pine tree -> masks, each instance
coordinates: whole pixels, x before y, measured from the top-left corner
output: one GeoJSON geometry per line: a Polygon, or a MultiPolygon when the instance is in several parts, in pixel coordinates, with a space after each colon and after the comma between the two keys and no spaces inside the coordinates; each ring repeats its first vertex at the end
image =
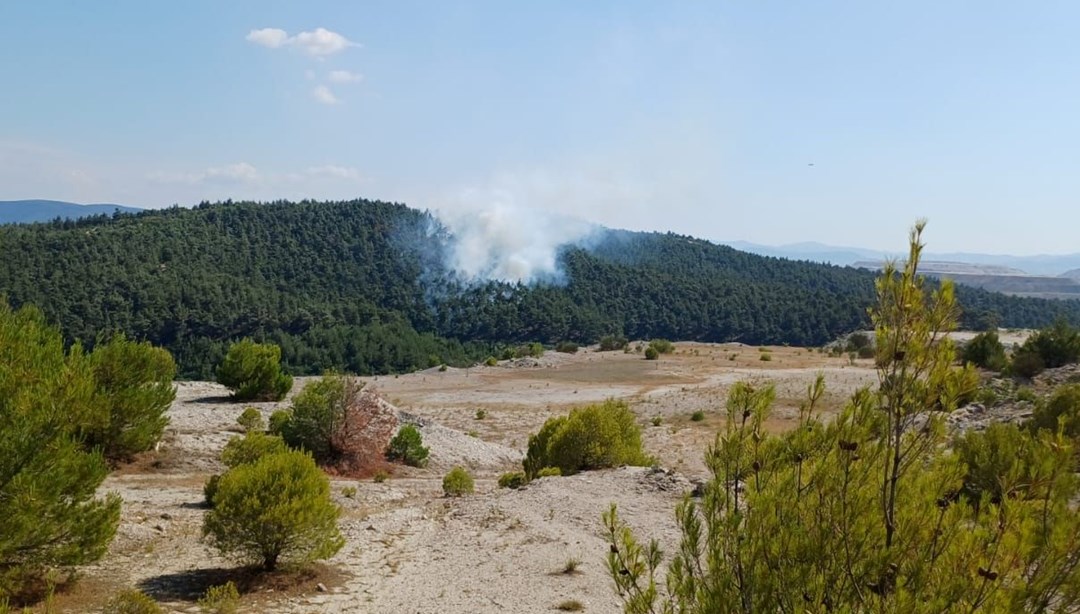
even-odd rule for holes
{"type": "Polygon", "coordinates": [[[23,598],[49,568],[68,569],[72,566],[97,560],[103,555],[118,526],[121,500],[114,494],[98,500],[94,494],[108,472],[107,466],[100,452],[86,450],[75,434],[81,426],[97,419],[98,406],[92,362],[77,343],[65,354],[61,332],[47,325],[41,312],[28,307],[15,312],[0,300],[0,600],[6,597],[23,598]]]}
{"type": "Polygon", "coordinates": [[[948,450],[943,418],[969,394],[975,382],[971,369],[954,369],[955,349],[944,334],[954,327],[958,313],[949,282],[930,292],[918,274],[923,223],[913,229],[909,257],[900,270],[888,265],[877,283],[878,305],[872,314],[877,336],[878,390],[861,389],[832,421],[822,421],[815,410],[825,390],[822,376],[810,386],[797,429],[778,437],[762,430],[774,397],[772,388],[737,384],[729,394],[726,425],[705,457],[712,475],[699,501],[686,497],[675,512],[683,537],[662,581],[659,577],[664,558],[656,541],[641,544],[612,507],[603,517],[610,538],[609,569],[628,613],[819,612],[1016,612],[1075,611],[1080,603],[1080,519],[1069,506],[1078,486],[1071,469],[1071,445],[1062,435],[1019,431],[966,445],[963,460],[984,465],[970,467],[948,450]],[[1009,450],[1028,452],[1002,463],[1009,450]]]}

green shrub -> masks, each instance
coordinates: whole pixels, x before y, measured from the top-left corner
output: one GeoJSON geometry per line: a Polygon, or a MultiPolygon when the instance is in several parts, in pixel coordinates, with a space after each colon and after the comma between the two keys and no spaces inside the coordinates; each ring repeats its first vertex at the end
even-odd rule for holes
{"type": "Polygon", "coordinates": [[[386,481],[390,476],[389,472],[381,469],[376,471],[373,475],[373,482],[378,483],[382,483],[386,481]]]}
{"type": "Polygon", "coordinates": [[[984,494],[998,501],[1006,496],[1015,497],[1042,496],[1042,492],[1038,472],[1046,467],[1055,463],[1069,465],[1069,451],[1048,444],[1046,440],[1036,437],[1012,424],[997,423],[990,425],[984,432],[971,431],[954,441],[954,450],[967,468],[963,489],[966,496],[974,503],[978,503],[984,494]]]}
{"type": "Polygon", "coordinates": [[[1036,352],[1021,349],[1014,353],[1009,369],[1012,374],[1030,379],[1041,373],[1045,370],[1045,364],[1042,358],[1036,352]]]}
{"type": "Polygon", "coordinates": [[[204,499],[207,506],[213,507],[215,497],[219,487],[221,476],[222,475],[216,474],[210,476],[204,485],[203,489],[204,499]]]}
{"type": "Polygon", "coordinates": [[[610,400],[603,403],[573,410],[568,416],[549,419],[536,435],[530,437],[524,468],[526,474],[532,478],[543,467],[558,467],[565,476],[579,471],[624,465],[648,466],[652,461],[644,453],[641,446],[641,432],[633,414],[625,402],[610,400]]]}
{"type": "Polygon", "coordinates": [[[387,457],[391,460],[399,461],[414,467],[422,467],[426,464],[429,454],[429,449],[423,446],[421,433],[413,424],[405,424],[391,440],[387,452],[387,457]]]}
{"type": "Polygon", "coordinates": [[[658,415],[656,416],[655,416],[651,419],[651,423],[654,427],[661,426],[663,420],[662,416],[658,415]]]}
{"type": "Polygon", "coordinates": [[[245,563],[260,564],[265,570],[273,570],[282,562],[304,563],[333,556],[345,544],[336,524],[340,511],[331,500],[329,482],[309,454],[299,451],[290,451],[263,457],[253,464],[239,465],[222,475],[213,498],[213,509],[204,516],[203,534],[208,543],[223,554],[245,563]]]}
{"type": "Polygon", "coordinates": [[[459,466],[454,468],[443,477],[442,486],[445,495],[455,497],[474,493],[474,482],[472,476],[462,467],[459,466]]]}
{"type": "Polygon", "coordinates": [[[282,436],[284,431],[287,427],[292,415],[290,411],[283,409],[279,409],[272,412],[268,421],[268,425],[267,429],[270,434],[282,436]]]}
{"type": "Polygon", "coordinates": [[[1037,397],[1033,389],[1026,386],[1021,386],[1016,392],[1015,396],[1017,400],[1031,403],[1035,403],[1037,401],[1037,397]]]}
{"type": "Polygon", "coordinates": [[[860,353],[864,348],[871,348],[871,353],[873,352],[872,343],[870,336],[863,332],[856,332],[849,335],[845,343],[844,351],[860,353]]]}
{"type": "Polygon", "coordinates": [[[292,387],[292,378],[289,374],[282,372],[280,363],[281,351],[278,346],[271,344],[258,344],[246,338],[231,345],[223,361],[217,370],[217,381],[233,391],[233,398],[240,401],[249,400],[270,400],[275,401],[283,399],[292,387]]]}
{"type": "Polygon", "coordinates": [[[120,592],[106,603],[103,610],[103,614],[160,614],[162,611],[161,607],[150,597],[138,590],[128,590],[120,592]]]}
{"type": "Polygon", "coordinates": [[[563,474],[559,467],[544,467],[537,472],[536,476],[537,478],[552,477],[559,477],[563,474]]]}
{"type": "Polygon", "coordinates": [[[665,339],[655,339],[649,342],[649,347],[653,349],[660,354],[668,354],[673,352],[675,348],[673,343],[665,339]]]}
{"type": "Polygon", "coordinates": [[[691,415],[691,420],[695,422],[702,422],[705,418],[705,412],[701,410],[695,410],[691,415]]]}
{"type": "Polygon", "coordinates": [[[268,455],[282,453],[289,449],[281,437],[253,431],[243,436],[234,436],[228,441],[221,454],[221,462],[231,469],[244,464],[251,464],[268,455]]]}
{"type": "Polygon", "coordinates": [[[498,486],[501,488],[517,489],[526,484],[528,480],[524,472],[509,472],[501,475],[498,480],[498,486]]]}
{"type": "Polygon", "coordinates": [[[612,351],[624,349],[627,347],[628,343],[627,339],[621,335],[612,335],[604,335],[599,342],[599,351],[612,351]]]}
{"type": "Polygon", "coordinates": [[[487,366],[492,367],[497,366],[498,362],[498,361],[494,356],[490,356],[485,360],[484,364],[487,366]]]}
{"type": "Polygon", "coordinates": [[[82,442],[78,431],[105,421],[91,361],[77,342],[65,353],[65,341],[59,330],[47,324],[41,312],[28,306],[13,312],[0,297],[0,520],[0,600],[39,596],[26,594],[36,586],[43,586],[46,570],[69,571],[73,566],[98,560],[105,552],[116,531],[120,518],[121,499],[114,493],[98,498],[98,489],[109,469],[100,451],[87,451],[82,442]]]}
{"type": "Polygon", "coordinates": [[[175,397],[173,381],[176,371],[175,363],[169,352],[145,342],[135,342],[118,335],[98,347],[89,355],[101,407],[101,419],[83,429],[82,434],[86,446],[90,449],[98,448],[110,460],[126,460],[135,454],[151,449],[160,439],[169,420],[166,413],[175,397]]]}
{"type": "Polygon", "coordinates": [[[1005,350],[999,339],[997,331],[981,332],[962,347],[961,354],[961,360],[973,364],[978,367],[995,371],[1001,371],[1005,369],[1008,362],[1005,350]]]}
{"type": "Polygon", "coordinates": [[[224,584],[208,588],[203,597],[199,599],[198,605],[201,611],[207,614],[234,614],[238,611],[240,598],[239,592],[236,586],[231,580],[224,584]]]}
{"type": "Polygon", "coordinates": [[[868,359],[876,357],[876,352],[875,348],[869,346],[865,346],[860,348],[857,352],[857,356],[861,359],[868,359]]]}
{"type": "Polygon", "coordinates": [[[555,347],[556,352],[574,354],[578,352],[579,348],[578,344],[570,341],[563,341],[558,343],[555,347]]]}
{"type": "Polygon", "coordinates": [[[651,346],[645,349],[644,356],[646,360],[656,360],[659,358],[659,354],[658,350],[657,350],[651,346]]]}
{"type": "Polygon", "coordinates": [[[439,367],[438,371],[441,372],[445,372],[448,370],[448,366],[445,364],[441,364],[439,367]]]}
{"type": "Polygon", "coordinates": [[[266,429],[266,424],[260,411],[253,407],[247,407],[237,419],[237,423],[247,432],[258,431],[262,431],[266,429]]]}
{"type": "Polygon", "coordinates": [[[346,422],[348,409],[355,404],[365,384],[353,377],[330,373],[309,384],[294,397],[288,419],[280,427],[282,437],[290,447],[301,448],[311,452],[318,464],[331,464],[339,460],[343,453],[343,447],[346,443],[339,436],[346,422]]]}
{"type": "Polygon", "coordinates": [[[1045,368],[1055,368],[1080,361],[1080,329],[1072,327],[1063,320],[1059,320],[1052,326],[1038,331],[1026,340],[1019,350],[1024,353],[1031,353],[1039,356],[1045,368]]]}
{"type": "Polygon", "coordinates": [[[759,356],[759,360],[767,362],[772,360],[772,356],[771,353],[767,352],[762,352],[759,356]]]}
{"type": "Polygon", "coordinates": [[[349,486],[345,487],[342,487],[341,492],[340,490],[342,496],[349,499],[353,499],[357,494],[357,488],[354,486],[349,486]]]}
{"type": "Polygon", "coordinates": [[[1080,436],[1080,384],[1069,384],[1060,387],[1044,402],[1036,404],[1030,424],[1034,429],[1055,432],[1061,430],[1067,437],[1074,438],[1080,436]]]}
{"type": "Polygon", "coordinates": [[[997,392],[992,387],[985,387],[978,390],[976,394],[976,399],[978,402],[986,407],[992,407],[998,403],[999,399],[997,392]]]}
{"type": "Polygon", "coordinates": [[[481,408],[482,409],[477,409],[475,413],[475,419],[478,420],[482,420],[486,418],[487,416],[487,412],[485,409],[481,408]]]}

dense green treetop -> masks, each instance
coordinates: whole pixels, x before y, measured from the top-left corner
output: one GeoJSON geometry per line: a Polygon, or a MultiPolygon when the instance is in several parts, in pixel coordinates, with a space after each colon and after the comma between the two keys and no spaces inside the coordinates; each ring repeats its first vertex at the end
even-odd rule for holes
{"type": "MultiPolygon", "coordinates": [[[[869,324],[866,311],[874,296],[872,272],[758,256],[680,235],[607,231],[588,248],[565,247],[559,255],[566,276],[563,286],[462,282],[441,264],[447,234],[430,214],[393,203],[359,200],[346,202],[221,203],[39,224],[0,226],[0,290],[14,306],[36,304],[69,338],[88,345],[117,333],[165,347],[175,356],[181,376],[210,379],[230,343],[243,338],[280,345],[284,367],[299,375],[338,369],[361,373],[386,373],[483,360],[502,344],[592,342],[609,333],[634,338],[816,345],[869,324]]],[[[1005,327],[1045,326],[1059,316],[1080,324],[1080,302],[1024,299],[961,287],[957,296],[971,324],[994,313],[1005,327]]]]}

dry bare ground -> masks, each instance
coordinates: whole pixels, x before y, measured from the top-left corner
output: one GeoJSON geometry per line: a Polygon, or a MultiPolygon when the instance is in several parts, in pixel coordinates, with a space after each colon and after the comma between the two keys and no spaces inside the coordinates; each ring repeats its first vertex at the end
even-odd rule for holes
{"type": "MultiPolygon", "coordinates": [[[[777,385],[777,406],[769,428],[781,430],[791,425],[807,386],[820,371],[828,384],[824,411],[835,411],[857,387],[877,383],[871,360],[854,362],[799,348],[678,343],[676,353],[649,362],[636,353],[582,351],[575,355],[548,353],[542,358],[505,362],[497,366],[425,371],[404,376],[367,378],[368,387],[418,420],[432,459],[425,469],[398,468],[386,483],[333,478],[334,499],[343,507],[342,528],[348,543],[337,556],[305,574],[256,579],[236,571],[230,561],[219,558],[199,541],[203,513],[202,485],[210,474],[224,470],[217,458],[226,441],[239,431],[235,421],[246,405],[229,403],[225,388],[206,382],[180,382],[169,429],[160,450],[110,476],[101,490],[118,492],[124,499],[123,522],[106,558],[85,570],[77,587],[54,600],[58,610],[76,612],[96,610],[113,592],[135,586],[176,612],[199,612],[195,601],[207,587],[235,578],[244,589],[242,612],[415,612],[420,613],[553,612],[562,601],[578,600],[587,612],[618,612],[620,606],[604,567],[607,550],[599,515],[614,501],[629,524],[659,539],[669,552],[678,537],[672,510],[694,479],[704,476],[703,452],[722,423],[723,404],[730,384],[746,379],[777,385]],[[669,472],[646,468],[625,468],[538,480],[519,490],[498,490],[495,481],[502,472],[518,469],[528,437],[548,418],[579,406],[613,397],[629,400],[644,427],[646,448],[669,472]],[[477,495],[447,500],[441,493],[441,477],[453,465],[465,465],[477,478],[477,495]],[[574,573],[563,573],[569,560],[581,561],[574,573]],[[706,420],[690,421],[691,413],[704,410],[706,420]],[[342,488],[356,486],[355,496],[343,496],[342,488]]],[[[289,403],[255,404],[265,415],[289,403]]],[[[294,394],[309,380],[299,379],[294,394]]]]}

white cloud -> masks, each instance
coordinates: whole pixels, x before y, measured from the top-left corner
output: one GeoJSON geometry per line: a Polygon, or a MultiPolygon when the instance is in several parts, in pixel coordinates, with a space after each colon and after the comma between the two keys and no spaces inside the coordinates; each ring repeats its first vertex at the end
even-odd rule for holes
{"type": "Polygon", "coordinates": [[[335,83],[343,83],[358,82],[362,80],[363,76],[357,73],[353,73],[347,70],[333,70],[328,75],[328,81],[335,83]]]}
{"type": "Polygon", "coordinates": [[[148,179],[161,183],[184,183],[193,185],[207,183],[229,184],[252,183],[259,181],[262,177],[254,166],[244,161],[224,166],[207,168],[203,171],[186,173],[155,172],[148,174],[148,179]]]}
{"type": "Polygon", "coordinates": [[[321,27],[309,32],[302,32],[290,37],[285,30],[274,28],[266,28],[250,31],[246,38],[249,42],[270,48],[278,48],[288,46],[295,48],[312,57],[320,59],[339,53],[350,47],[360,46],[340,34],[321,27]]]}
{"type": "Polygon", "coordinates": [[[278,48],[286,44],[290,41],[286,31],[275,28],[262,28],[264,29],[253,30],[246,36],[246,40],[250,42],[270,48],[278,48]]]}
{"type": "Polygon", "coordinates": [[[323,57],[339,53],[349,47],[358,46],[357,44],[350,41],[342,35],[320,27],[312,32],[302,32],[291,39],[291,43],[312,57],[323,57]]]}
{"type": "Polygon", "coordinates": [[[317,85],[312,92],[314,98],[321,103],[329,105],[339,104],[341,102],[328,87],[324,85],[317,85]]]}

